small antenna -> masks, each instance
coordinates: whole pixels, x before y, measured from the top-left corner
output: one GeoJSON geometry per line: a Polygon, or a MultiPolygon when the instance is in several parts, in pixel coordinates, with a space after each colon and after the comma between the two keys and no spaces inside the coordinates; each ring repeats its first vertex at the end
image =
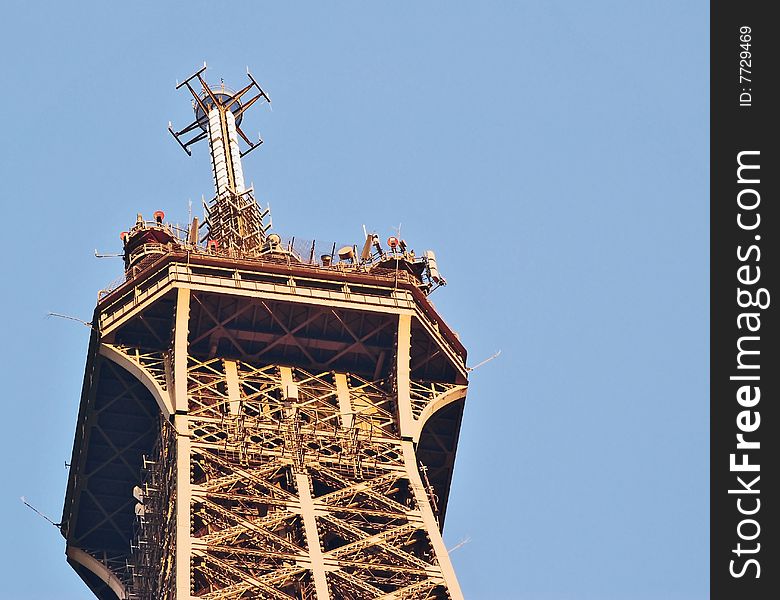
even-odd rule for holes
{"type": "Polygon", "coordinates": [[[466,367],[468,372],[471,372],[484,365],[496,358],[501,354],[501,350],[499,350],[491,356],[472,367],[466,367]]]}
{"type": "Polygon", "coordinates": [[[99,253],[97,249],[95,249],[94,252],[94,256],[97,258],[112,258],[123,257],[124,255],[123,253],[107,254],[103,253],[99,253]]]}
{"type": "Polygon", "coordinates": [[[49,312],[46,316],[49,317],[56,317],[75,321],[80,323],[92,329],[95,329],[92,327],[92,323],[75,317],[63,314],[53,312],[49,312]]]}
{"type": "Polygon", "coordinates": [[[59,528],[61,524],[60,523],[56,523],[50,518],[46,515],[33,506],[27,501],[26,497],[22,496],[20,499],[24,505],[29,508],[52,525],[59,528]]]}
{"type": "Polygon", "coordinates": [[[451,548],[448,549],[449,554],[450,553],[462,547],[471,541],[471,537],[467,536],[451,548]]]}

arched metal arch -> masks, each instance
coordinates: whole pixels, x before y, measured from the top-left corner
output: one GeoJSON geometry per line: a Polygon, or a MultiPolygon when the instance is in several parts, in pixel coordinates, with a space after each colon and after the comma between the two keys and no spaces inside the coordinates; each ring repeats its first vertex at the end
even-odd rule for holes
{"type": "Polygon", "coordinates": [[[72,561],[82,566],[94,574],[109,587],[119,600],[127,600],[129,596],[126,589],[123,584],[111,571],[108,567],[86,552],[73,546],[66,547],[66,556],[72,561]]]}
{"type": "Polygon", "coordinates": [[[418,442],[426,422],[441,409],[452,403],[465,398],[467,391],[467,386],[463,385],[452,389],[436,397],[434,400],[427,404],[421,413],[419,418],[415,420],[415,427],[413,437],[414,443],[418,442]]]}
{"type": "Polygon", "coordinates": [[[148,389],[156,401],[165,418],[169,418],[174,411],[170,395],[167,391],[162,388],[150,372],[138,363],[132,360],[124,353],[114,346],[104,343],[100,344],[99,354],[115,363],[130,373],[148,389]]]}

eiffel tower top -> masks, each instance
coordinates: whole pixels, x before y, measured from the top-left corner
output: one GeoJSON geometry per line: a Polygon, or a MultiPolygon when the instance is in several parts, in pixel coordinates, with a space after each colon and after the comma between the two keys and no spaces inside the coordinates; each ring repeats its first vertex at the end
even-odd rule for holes
{"type": "MultiPolygon", "coordinates": [[[[248,83],[236,92],[221,83],[213,87],[204,78],[205,66],[177,85],[177,89],[186,88],[192,96],[193,120],[179,131],[169,123],[169,131],[187,154],[191,156],[191,146],[204,139],[208,141],[216,195],[204,204],[205,221],[201,223],[196,216],[185,230],[166,222],[163,211],[154,212],[154,221],[146,221],[140,213],[133,228],[120,234],[124,245],[125,279],[133,277],[167,254],[174,251],[208,255],[227,259],[295,264],[329,274],[355,272],[399,280],[408,279],[426,295],[447,283],[438,270],[435,254],[430,249],[418,256],[398,234],[387,237],[387,246],[383,247],[378,234],[364,229],[364,238],[360,244],[333,245],[293,238],[284,239],[277,233],[271,233],[270,209],[258,206],[252,187],[246,187],[241,158],[262,144],[262,139],[252,142],[242,129],[245,112],[258,103],[270,103],[270,98],[247,70],[248,83]]],[[[103,291],[108,295],[113,288],[103,291]]]]}

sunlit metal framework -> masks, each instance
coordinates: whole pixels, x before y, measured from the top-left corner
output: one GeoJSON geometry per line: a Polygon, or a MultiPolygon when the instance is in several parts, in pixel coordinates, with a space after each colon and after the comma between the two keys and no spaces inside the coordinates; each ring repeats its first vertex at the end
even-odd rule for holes
{"type": "Polygon", "coordinates": [[[465,349],[415,284],[395,274],[348,272],[308,265],[172,251],[99,301],[95,315],[62,525],[70,561],[98,598],[152,600],[267,598],[280,599],[458,599],[462,596],[441,535],[466,391],[465,349]]]}

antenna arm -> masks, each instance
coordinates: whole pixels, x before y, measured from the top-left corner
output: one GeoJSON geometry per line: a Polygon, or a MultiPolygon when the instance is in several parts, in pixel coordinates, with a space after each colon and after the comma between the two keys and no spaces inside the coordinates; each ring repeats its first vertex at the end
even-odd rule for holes
{"type": "MultiPolygon", "coordinates": [[[[200,107],[203,111],[205,115],[208,115],[208,109],[203,102],[201,98],[193,89],[187,81],[186,85],[188,89],[200,107]]],[[[207,89],[212,98],[216,103],[216,101],[207,86],[204,85],[204,88],[207,89]]],[[[198,78],[202,83],[203,81],[198,74],[198,78]]]]}
{"type": "Polygon", "coordinates": [[[249,139],[240,128],[241,127],[236,126],[236,131],[249,146],[249,148],[243,152],[239,153],[241,157],[244,157],[257,147],[263,144],[262,138],[259,138],[258,142],[252,143],[249,139]]]}
{"type": "Polygon", "coordinates": [[[199,128],[200,128],[198,121],[193,121],[193,122],[181,130],[177,132],[176,133],[177,136],[181,136],[199,128]]]}
{"type": "Polygon", "coordinates": [[[189,81],[195,78],[200,76],[207,68],[206,64],[204,62],[204,66],[199,70],[188,78],[181,82],[177,84],[175,89],[179,89],[183,86],[187,85],[189,81]]]}
{"type": "Polygon", "coordinates": [[[256,81],[249,71],[248,69],[247,71],[247,75],[254,85],[258,90],[262,97],[270,104],[271,104],[271,99],[256,81]]]}
{"type": "Polygon", "coordinates": [[[190,156],[191,156],[191,151],[186,147],[190,144],[185,145],[180,139],[178,134],[174,132],[174,131],[171,125],[169,125],[168,129],[171,134],[186,153],[190,156]]]}
{"type": "Polygon", "coordinates": [[[188,147],[193,144],[194,144],[207,137],[207,133],[205,132],[201,132],[201,133],[194,137],[192,139],[185,143],[185,146],[188,147]]]}
{"type": "Polygon", "coordinates": [[[229,102],[225,105],[226,109],[231,110],[232,105],[240,100],[241,96],[251,89],[254,85],[251,83],[239,91],[234,93],[231,97],[229,102]]]}
{"type": "Polygon", "coordinates": [[[236,119],[259,99],[264,96],[258,94],[245,103],[238,111],[234,113],[236,119]]]}
{"type": "Polygon", "coordinates": [[[203,67],[184,81],[176,85],[177,90],[185,85],[206,115],[208,114],[207,108],[200,97],[191,86],[190,83],[193,79],[197,78],[203,85],[205,89],[209,89],[200,75],[207,69],[205,62],[203,67]]]}
{"type": "MultiPolygon", "coordinates": [[[[204,91],[208,94],[212,101],[216,105],[220,104],[218,100],[204,79],[199,75],[204,71],[202,71],[197,74],[197,77],[201,84],[204,91]]],[[[206,115],[208,115],[208,111],[199,98],[199,102],[206,115]]]]}

